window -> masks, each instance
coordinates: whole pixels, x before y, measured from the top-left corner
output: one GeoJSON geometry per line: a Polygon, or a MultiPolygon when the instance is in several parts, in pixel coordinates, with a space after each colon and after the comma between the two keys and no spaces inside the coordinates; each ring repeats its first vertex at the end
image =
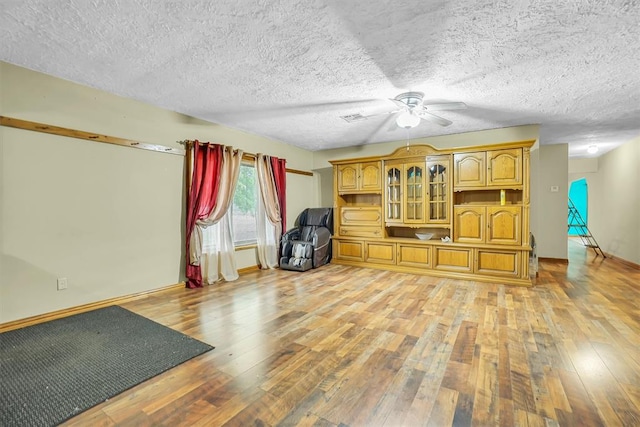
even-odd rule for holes
{"type": "Polygon", "coordinates": [[[239,175],[233,201],[231,208],[231,220],[234,237],[234,246],[240,246],[247,245],[256,243],[256,218],[258,195],[257,190],[256,171],[253,164],[247,164],[243,163],[240,167],[239,175]]]}

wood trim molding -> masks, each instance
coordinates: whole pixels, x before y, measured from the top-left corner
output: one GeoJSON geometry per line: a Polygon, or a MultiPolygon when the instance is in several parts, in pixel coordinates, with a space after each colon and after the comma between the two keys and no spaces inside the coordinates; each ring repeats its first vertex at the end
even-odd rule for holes
{"type": "Polygon", "coordinates": [[[565,258],[552,258],[542,257],[538,257],[538,261],[541,262],[553,263],[560,264],[568,264],[569,262],[569,260],[565,258]]]}
{"type": "Polygon", "coordinates": [[[370,156],[366,157],[329,160],[332,165],[336,165],[350,163],[359,163],[382,160],[384,161],[395,160],[400,160],[413,157],[421,157],[431,155],[444,155],[457,153],[461,153],[518,148],[528,149],[535,144],[536,140],[524,140],[522,141],[516,141],[482,145],[451,148],[436,148],[428,144],[412,144],[395,149],[392,153],[380,156],[370,156]]]}
{"type": "Polygon", "coordinates": [[[81,313],[100,308],[119,304],[147,297],[150,294],[162,292],[185,286],[184,282],[179,283],[156,289],[137,293],[120,297],[117,297],[95,302],[72,307],[9,322],[0,324],[0,333],[40,323],[81,313]]]}
{"type": "Polygon", "coordinates": [[[20,129],[33,131],[67,137],[117,145],[146,150],[184,156],[186,151],[181,148],[175,148],[131,140],[117,137],[109,136],[45,124],[1,116],[0,117],[0,125],[20,129]]]}
{"type": "MultiPolygon", "coordinates": [[[[0,333],[9,331],[32,325],[49,321],[85,312],[104,307],[121,304],[132,301],[148,297],[149,295],[164,292],[178,288],[185,288],[185,282],[181,282],[167,286],[124,296],[112,298],[104,300],[63,309],[26,318],[12,321],[0,324],[0,333]]],[[[238,270],[238,274],[244,274],[249,272],[256,271],[260,269],[258,265],[246,267],[238,270]]]]}
{"type": "Polygon", "coordinates": [[[615,255],[607,253],[605,253],[606,257],[610,259],[614,260],[626,266],[636,269],[640,270],[640,264],[637,264],[631,261],[629,261],[623,258],[621,258],[615,255]]]}
{"type": "Polygon", "coordinates": [[[247,267],[239,269],[238,270],[238,274],[244,274],[246,273],[260,270],[260,269],[259,265],[256,265],[247,267]]]}
{"type": "Polygon", "coordinates": [[[313,176],[313,172],[305,171],[294,169],[286,168],[286,172],[289,173],[302,175],[307,176],[313,176]]]}
{"type": "MultiPolygon", "coordinates": [[[[0,125],[2,126],[56,135],[61,136],[96,142],[105,143],[163,153],[185,156],[186,150],[182,148],[177,148],[131,140],[123,138],[104,135],[73,129],[24,120],[4,116],[0,116],[0,125]]],[[[313,172],[287,168],[285,172],[307,176],[313,176],[313,172]]],[[[255,158],[255,154],[245,153],[248,158],[255,158]]]]}

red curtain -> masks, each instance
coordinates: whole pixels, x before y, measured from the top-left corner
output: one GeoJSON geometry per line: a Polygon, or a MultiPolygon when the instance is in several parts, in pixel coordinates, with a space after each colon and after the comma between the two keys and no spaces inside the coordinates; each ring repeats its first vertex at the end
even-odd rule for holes
{"type": "Polygon", "coordinates": [[[287,232],[286,223],[286,160],[275,157],[270,157],[271,165],[273,172],[278,201],[279,203],[281,217],[282,233],[287,232]]]}
{"type": "Polygon", "coordinates": [[[191,288],[202,287],[202,280],[200,266],[190,264],[190,240],[197,220],[207,218],[211,213],[215,206],[219,189],[219,175],[223,154],[223,146],[216,144],[208,144],[202,145],[196,140],[193,144],[193,159],[192,182],[190,190],[187,196],[186,241],[186,287],[191,288]]]}

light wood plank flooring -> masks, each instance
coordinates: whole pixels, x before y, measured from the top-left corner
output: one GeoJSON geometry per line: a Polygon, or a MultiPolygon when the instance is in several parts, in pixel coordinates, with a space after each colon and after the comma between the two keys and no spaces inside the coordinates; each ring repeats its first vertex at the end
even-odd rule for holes
{"type": "Polygon", "coordinates": [[[640,272],[613,260],[597,258],[576,243],[570,242],[570,265],[541,263],[536,287],[522,288],[331,265],[304,273],[277,270],[244,274],[238,281],[212,286],[199,290],[173,289],[123,304],[126,308],[213,345],[217,348],[152,379],[70,420],[67,425],[267,426],[271,425],[368,426],[468,425],[541,426],[640,425],[640,272]]]}

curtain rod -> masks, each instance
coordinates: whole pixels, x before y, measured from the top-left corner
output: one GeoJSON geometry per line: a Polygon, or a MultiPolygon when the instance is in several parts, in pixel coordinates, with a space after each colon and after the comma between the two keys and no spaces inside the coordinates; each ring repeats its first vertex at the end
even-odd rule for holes
{"type": "MultiPolygon", "coordinates": [[[[294,169],[286,168],[286,172],[308,176],[313,176],[312,172],[305,171],[294,169]]],[[[256,154],[243,151],[243,160],[255,160],[257,156],[256,154]]],[[[189,145],[194,143],[194,140],[181,140],[176,142],[183,145],[189,145]]],[[[207,144],[206,142],[198,142],[202,145],[207,144]]]]}

